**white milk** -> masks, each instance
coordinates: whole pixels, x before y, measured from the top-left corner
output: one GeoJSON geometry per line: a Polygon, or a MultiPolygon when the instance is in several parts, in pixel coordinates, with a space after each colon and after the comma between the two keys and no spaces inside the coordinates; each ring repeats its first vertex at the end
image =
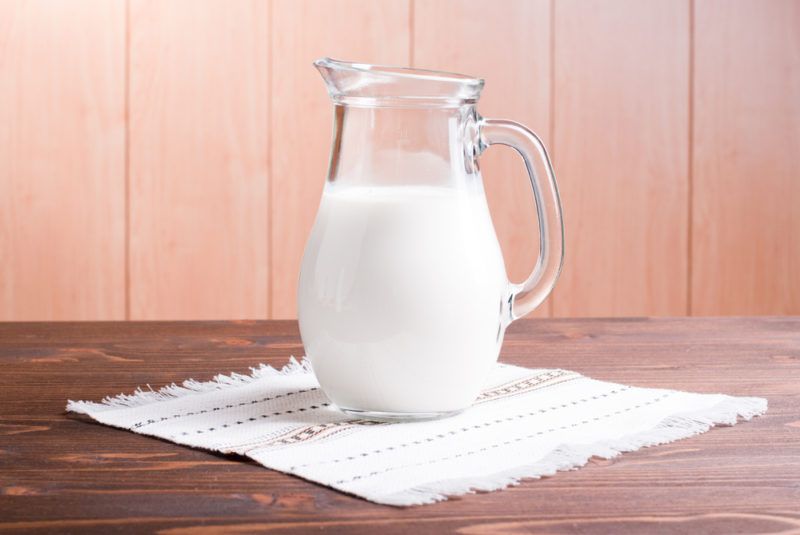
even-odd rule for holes
{"type": "Polygon", "coordinates": [[[508,285],[501,253],[482,190],[468,191],[425,186],[346,187],[329,187],[323,195],[315,226],[307,245],[301,271],[298,297],[300,326],[304,345],[321,385],[332,401],[342,408],[391,412],[438,412],[463,409],[474,401],[492,364],[496,361],[502,340],[501,311],[508,285]]]}

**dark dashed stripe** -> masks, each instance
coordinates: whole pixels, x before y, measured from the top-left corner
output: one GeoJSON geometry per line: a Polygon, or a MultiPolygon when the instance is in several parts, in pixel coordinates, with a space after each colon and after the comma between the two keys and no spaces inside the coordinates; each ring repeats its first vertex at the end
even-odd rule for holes
{"type": "Polygon", "coordinates": [[[306,407],[295,408],[288,410],[265,413],[235,421],[230,423],[221,424],[216,427],[209,427],[205,429],[198,429],[193,432],[185,431],[180,434],[183,436],[194,434],[201,434],[209,432],[213,432],[224,428],[228,428],[256,421],[260,419],[264,419],[279,416],[296,413],[301,413],[310,410],[314,410],[329,406],[330,402],[321,402],[323,403],[316,404],[306,407]]]}
{"type": "Polygon", "coordinates": [[[469,451],[416,464],[391,467],[386,469],[355,476],[351,478],[339,480],[334,482],[335,485],[340,485],[364,479],[397,470],[423,466],[473,455],[504,446],[510,445],[525,440],[553,432],[573,428],[585,424],[614,416],[656,403],[673,394],[675,392],[668,392],[650,401],[600,416],[595,417],[570,424],[539,431],[525,436],[492,444],[479,449],[469,451]]]}
{"type": "Polygon", "coordinates": [[[611,396],[629,389],[631,387],[623,387],[606,393],[572,401],[568,404],[562,404],[493,420],[482,423],[456,429],[424,438],[380,449],[376,449],[368,452],[363,452],[340,458],[303,464],[290,467],[291,470],[327,464],[344,462],[399,449],[436,441],[455,435],[479,429],[483,429],[498,424],[540,415],[555,410],[587,402],[594,401],[611,396]]]}
{"type": "Polygon", "coordinates": [[[137,429],[149,425],[175,419],[214,412],[229,409],[258,404],[270,401],[277,399],[319,390],[319,388],[315,387],[272,396],[240,402],[235,404],[229,404],[206,409],[167,416],[156,419],[149,419],[145,421],[137,422],[130,429],[137,429]]]}

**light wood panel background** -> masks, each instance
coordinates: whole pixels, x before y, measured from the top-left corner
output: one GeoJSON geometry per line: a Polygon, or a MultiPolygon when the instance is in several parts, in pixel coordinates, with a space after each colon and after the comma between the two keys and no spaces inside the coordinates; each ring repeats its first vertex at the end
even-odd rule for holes
{"type": "MultiPolygon", "coordinates": [[[[332,110],[311,60],[324,55],[364,61],[460,71],[485,77],[486,87],[479,109],[484,115],[519,120],[538,132],[550,148],[562,193],[567,231],[566,267],[556,292],[536,314],[560,316],[798,314],[800,303],[800,0],[500,0],[490,3],[477,0],[0,0],[0,320],[110,319],[292,318],[301,251],[315,214],[327,166],[332,110]]],[[[493,147],[481,160],[490,205],[512,279],[523,279],[533,263],[538,245],[529,189],[519,158],[511,151],[493,147]]]]}
{"type": "Polygon", "coordinates": [[[0,319],[26,320],[83,319],[122,319],[126,318],[125,279],[126,260],[125,189],[126,162],[125,109],[125,3],[121,0],[89,0],[75,3],[34,0],[0,3],[0,319]]]}
{"type": "Polygon", "coordinates": [[[616,0],[558,0],[554,7],[554,89],[553,94],[554,156],[565,213],[568,261],[552,301],[555,316],[640,315],[682,315],[687,313],[688,156],[690,48],[690,3],[673,0],[616,0]]]}
{"type": "Polygon", "coordinates": [[[693,143],[694,152],[693,167],[691,310],[698,314],[797,314],[800,309],[800,2],[789,0],[764,2],[757,0],[710,0],[697,3],[695,23],[695,64],[693,143]],[[719,60],[720,51],[726,51],[727,60],[719,60]]]}
{"type": "Polygon", "coordinates": [[[130,0],[128,105],[129,117],[129,318],[134,319],[170,318],[209,319],[224,317],[265,317],[268,311],[269,249],[268,172],[269,93],[268,72],[270,39],[267,3],[256,0],[238,0],[231,2],[198,2],[194,0],[130,0]]]}

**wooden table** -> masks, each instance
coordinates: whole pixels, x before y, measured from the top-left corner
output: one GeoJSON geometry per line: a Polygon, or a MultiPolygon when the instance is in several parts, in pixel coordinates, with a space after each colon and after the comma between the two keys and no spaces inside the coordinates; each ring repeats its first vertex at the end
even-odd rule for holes
{"type": "Polygon", "coordinates": [[[800,530],[800,318],[738,318],[724,319],[527,320],[513,325],[506,337],[502,360],[528,366],[571,368],[597,378],[647,386],[767,397],[771,406],[767,415],[736,427],[719,428],[701,436],[607,460],[595,460],[582,469],[494,493],[472,495],[433,505],[404,509],[372,504],[259,466],[245,460],[199,451],[87,422],[84,418],[64,415],[65,399],[96,399],[149,383],[154,387],[189,377],[205,380],[217,372],[242,371],[262,361],[281,366],[289,355],[303,354],[295,322],[0,323],[0,530],[47,530],[65,532],[157,531],[173,534],[217,532],[290,531],[439,533],[459,529],[460,533],[595,532],[775,532],[800,530]]]}

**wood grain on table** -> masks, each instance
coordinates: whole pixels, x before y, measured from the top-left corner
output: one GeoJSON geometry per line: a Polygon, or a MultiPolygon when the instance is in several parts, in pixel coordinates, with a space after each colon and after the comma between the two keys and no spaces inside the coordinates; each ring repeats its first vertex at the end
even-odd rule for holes
{"type": "Polygon", "coordinates": [[[767,397],[771,406],[764,417],[656,448],[648,448],[609,460],[593,459],[586,467],[497,492],[465,496],[434,505],[403,509],[377,505],[259,466],[250,461],[192,449],[100,425],[63,413],[66,399],[97,399],[148,384],[154,388],[190,377],[205,381],[218,372],[242,371],[263,361],[280,367],[289,356],[303,354],[295,321],[84,323],[0,323],[0,531],[48,530],[61,532],[160,531],[165,533],[346,531],[351,532],[459,533],[600,532],[786,533],[800,530],[800,318],[686,319],[556,320],[522,320],[509,329],[501,358],[506,362],[528,366],[569,368],[596,378],[644,386],[767,397]]]}

